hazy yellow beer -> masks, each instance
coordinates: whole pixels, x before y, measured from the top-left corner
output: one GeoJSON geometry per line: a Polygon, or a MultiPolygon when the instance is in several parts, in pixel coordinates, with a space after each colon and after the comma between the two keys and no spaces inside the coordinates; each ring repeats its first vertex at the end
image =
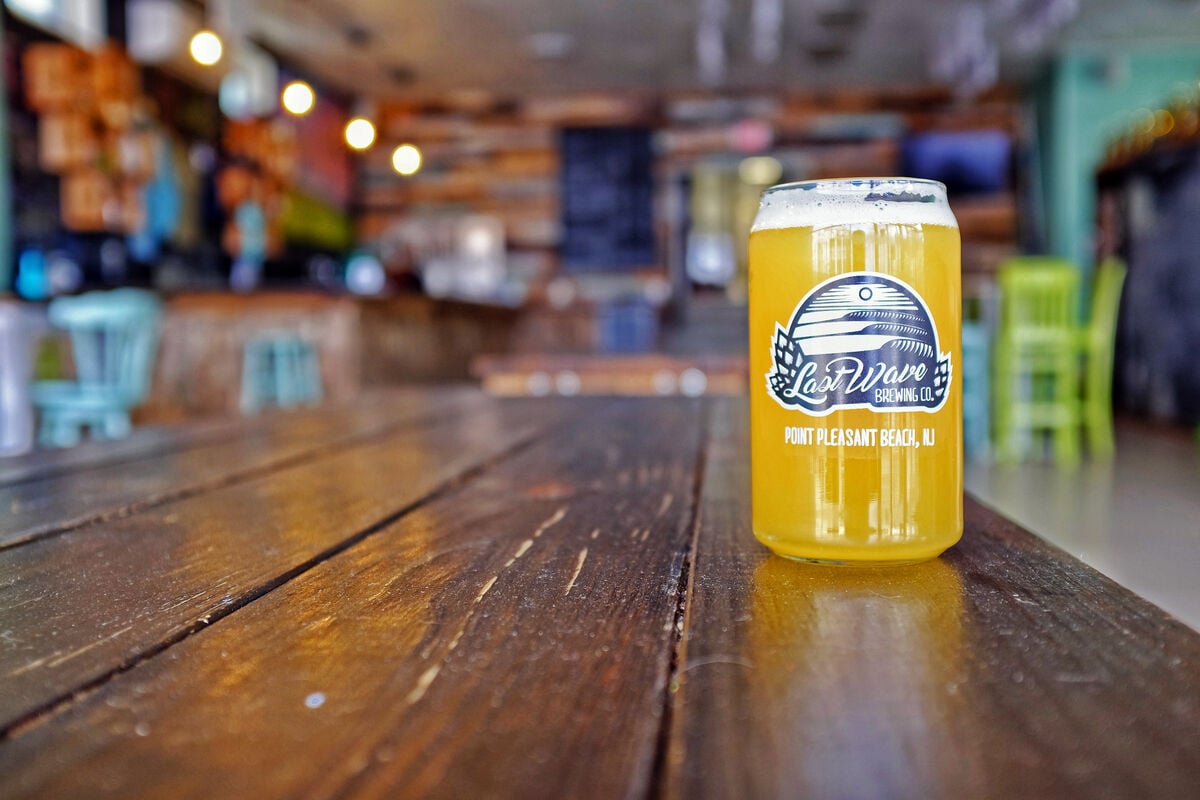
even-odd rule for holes
{"type": "Polygon", "coordinates": [[[765,191],[750,239],[749,277],[753,528],[757,538],[781,556],[829,562],[906,562],[934,557],[959,540],[962,530],[961,374],[961,288],[959,231],[940,182],[886,177],[786,184],[765,191]]]}

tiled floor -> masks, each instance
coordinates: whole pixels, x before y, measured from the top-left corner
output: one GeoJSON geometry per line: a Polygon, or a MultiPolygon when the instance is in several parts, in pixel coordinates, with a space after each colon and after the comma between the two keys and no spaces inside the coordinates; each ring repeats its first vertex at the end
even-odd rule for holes
{"type": "Polygon", "coordinates": [[[1186,431],[1155,428],[1136,423],[1118,425],[1118,453],[1110,462],[1087,462],[1075,471],[1062,470],[1048,464],[1028,464],[1013,468],[969,462],[966,471],[966,489],[976,497],[1158,605],[1196,629],[1200,629],[1200,447],[1186,431]]]}

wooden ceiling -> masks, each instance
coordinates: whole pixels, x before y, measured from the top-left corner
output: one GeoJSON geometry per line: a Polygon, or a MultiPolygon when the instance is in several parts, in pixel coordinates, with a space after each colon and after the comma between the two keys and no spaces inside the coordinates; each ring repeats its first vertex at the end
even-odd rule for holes
{"type": "MultiPolygon", "coordinates": [[[[728,68],[716,85],[721,88],[780,88],[808,90],[842,86],[898,87],[931,83],[931,60],[948,25],[970,0],[778,0],[781,17],[778,58],[768,64],[757,61],[751,53],[752,11],[758,0],[374,0],[254,0],[249,9],[254,34],[273,49],[334,86],[348,92],[387,97],[481,90],[494,94],[511,95],[631,88],[673,90],[705,87],[696,63],[696,30],[702,6],[715,3],[729,8],[724,43],[728,68]]],[[[1002,0],[981,4],[988,9],[988,36],[1001,44],[1002,78],[1020,78],[1063,41],[1076,41],[1103,48],[1117,41],[1200,42],[1200,4],[1195,0],[1078,0],[1078,12],[1065,27],[1035,44],[1019,44],[1014,34],[1022,14],[1001,17],[995,9],[1039,7],[1039,2],[1071,4],[1071,0],[1002,0]]]]}

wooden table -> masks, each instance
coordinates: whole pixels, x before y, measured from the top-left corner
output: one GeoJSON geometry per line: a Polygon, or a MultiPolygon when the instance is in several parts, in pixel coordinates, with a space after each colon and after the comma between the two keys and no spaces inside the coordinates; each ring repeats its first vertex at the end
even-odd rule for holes
{"type": "Polygon", "coordinates": [[[4,517],[0,546],[0,796],[17,797],[831,797],[836,798],[1195,797],[1200,789],[1200,635],[1048,544],[969,500],[965,539],[943,558],[917,567],[880,570],[804,566],[769,556],[749,534],[745,408],[739,399],[493,400],[467,390],[369,395],[352,407],[140,433],[126,442],[0,464],[4,517]]]}

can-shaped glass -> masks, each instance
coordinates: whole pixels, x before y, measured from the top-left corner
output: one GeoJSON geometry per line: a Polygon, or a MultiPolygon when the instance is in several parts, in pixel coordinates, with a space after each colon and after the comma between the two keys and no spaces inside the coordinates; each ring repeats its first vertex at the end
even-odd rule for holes
{"type": "Polygon", "coordinates": [[[784,184],[765,190],[749,241],[749,341],[753,531],[758,539],[780,556],[828,563],[909,562],[933,558],[958,541],[962,533],[961,250],[959,231],[942,183],[908,178],[864,178],[784,184]]]}

